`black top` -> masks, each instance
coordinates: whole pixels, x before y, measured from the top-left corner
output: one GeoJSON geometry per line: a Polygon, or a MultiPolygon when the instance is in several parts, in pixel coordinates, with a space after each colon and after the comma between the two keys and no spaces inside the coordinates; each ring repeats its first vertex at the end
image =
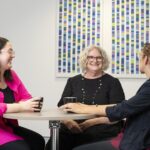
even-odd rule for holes
{"type": "MultiPolygon", "coordinates": [[[[61,98],[59,102],[58,101],[58,106],[64,105],[63,104],[63,97],[68,97],[72,96],[77,97],[78,102],[83,102],[86,104],[92,105],[93,104],[108,104],[119,103],[123,100],[125,99],[124,93],[121,85],[118,79],[111,76],[112,75],[107,74],[103,75],[103,76],[96,79],[90,79],[84,78],[81,74],[70,78],[69,78],[66,85],[61,98]],[[96,91],[97,89],[97,93],[96,91]]],[[[97,139],[102,140],[100,139],[105,139],[109,137],[116,136],[120,131],[122,127],[122,122],[118,122],[118,123],[111,125],[106,124],[98,125],[93,126],[87,129],[83,132],[89,133],[86,135],[92,135],[90,134],[97,136],[97,139]]]]}
{"type": "MultiPolygon", "coordinates": [[[[14,103],[15,101],[14,95],[12,90],[8,87],[4,89],[0,89],[0,90],[4,95],[4,103],[14,103]]],[[[14,126],[10,121],[10,119],[7,119],[3,118],[3,120],[5,123],[6,124],[9,126],[13,127],[14,126]]]]}
{"type": "Polygon", "coordinates": [[[0,90],[4,95],[4,103],[14,103],[14,98],[13,91],[8,87],[4,89],[0,89],[0,90]]]}
{"type": "Polygon", "coordinates": [[[118,79],[113,77],[108,74],[106,74],[99,78],[95,79],[90,79],[84,78],[81,74],[74,77],[70,78],[69,78],[66,85],[61,98],[58,104],[58,106],[64,105],[63,104],[63,97],[65,97],[72,96],[77,97],[78,102],[83,102],[86,104],[93,104],[93,100],[94,102],[94,104],[108,104],[119,103],[123,100],[125,99],[124,93],[121,85],[118,79]],[[94,92],[97,90],[99,92],[94,92]],[[83,91],[84,92],[86,93],[84,95],[83,91]],[[96,97],[95,95],[96,93],[96,97]],[[101,88],[98,88],[99,87],[101,88]],[[84,88],[84,91],[83,90],[84,88]]]}
{"type": "Polygon", "coordinates": [[[126,101],[124,101],[116,106],[112,107],[108,107],[106,110],[107,115],[111,121],[115,121],[120,120],[124,118],[128,118],[127,119],[126,127],[124,131],[124,136],[122,142],[121,140],[120,149],[123,150],[143,150],[149,147],[150,147],[150,80],[147,80],[140,88],[135,96],[126,101]]]}

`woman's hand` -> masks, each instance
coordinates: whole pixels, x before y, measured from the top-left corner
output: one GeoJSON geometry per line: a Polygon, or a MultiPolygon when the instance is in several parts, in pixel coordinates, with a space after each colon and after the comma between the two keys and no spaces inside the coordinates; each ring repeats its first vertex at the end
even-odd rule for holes
{"type": "Polygon", "coordinates": [[[94,114],[98,116],[107,116],[106,113],[106,108],[108,107],[112,107],[116,105],[116,104],[100,105],[88,105],[80,103],[68,103],[60,107],[60,109],[64,110],[62,111],[71,112],[85,114],[94,114]]]}
{"type": "Polygon", "coordinates": [[[79,124],[79,125],[82,130],[85,130],[90,127],[95,125],[102,124],[114,124],[118,122],[119,121],[111,122],[110,122],[108,117],[97,117],[99,118],[90,119],[83,122],[79,124]]]}
{"type": "Polygon", "coordinates": [[[78,123],[73,120],[66,120],[62,122],[72,133],[77,133],[75,134],[80,133],[82,132],[82,130],[79,125],[78,123]]]}
{"type": "Polygon", "coordinates": [[[7,108],[6,113],[21,112],[28,111],[32,112],[35,111],[39,111],[39,109],[35,108],[39,106],[39,102],[35,101],[36,100],[40,99],[38,98],[40,97],[35,97],[33,98],[32,98],[28,100],[24,101],[20,101],[19,103],[7,104],[7,108]]]}
{"type": "Polygon", "coordinates": [[[64,111],[69,112],[67,111],[71,112],[84,114],[89,113],[87,114],[92,114],[92,109],[91,105],[87,105],[80,103],[69,103],[67,104],[66,104],[60,107],[60,109],[62,109],[64,111]]]}
{"type": "Polygon", "coordinates": [[[41,98],[37,97],[33,97],[35,98],[32,98],[26,101],[21,101],[19,102],[21,109],[21,111],[32,111],[30,112],[36,111],[40,111],[40,109],[38,109],[39,105],[39,102],[34,100],[38,100],[41,98]]]}
{"type": "Polygon", "coordinates": [[[83,130],[85,130],[90,127],[95,125],[99,124],[99,118],[93,118],[95,119],[90,119],[83,122],[79,124],[80,128],[83,130]]]}

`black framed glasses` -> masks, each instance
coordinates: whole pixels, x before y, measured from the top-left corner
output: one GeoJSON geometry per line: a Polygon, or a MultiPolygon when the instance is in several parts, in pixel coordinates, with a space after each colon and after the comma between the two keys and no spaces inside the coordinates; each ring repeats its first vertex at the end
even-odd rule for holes
{"type": "Polygon", "coordinates": [[[98,61],[102,61],[103,59],[103,57],[101,56],[93,57],[95,56],[87,56],[87,59],[90,61],[94,61],[94,60],[98,61]]]}

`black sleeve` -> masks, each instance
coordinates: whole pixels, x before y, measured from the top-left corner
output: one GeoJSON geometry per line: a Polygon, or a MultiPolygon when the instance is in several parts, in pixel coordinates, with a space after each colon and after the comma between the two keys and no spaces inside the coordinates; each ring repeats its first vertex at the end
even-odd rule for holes
{"type": "Polygon", "coordinates": [[[59,107],[64,104],[63,101],[63,97],[68,97],[72,95],[72,88],[71,83],[71,79],[70,77],[67,81],[67,83],[65,87],[60,100],[57,105],[59,107]]]}
{"type": "Polygon", "coordinates": [[[109,95],[109,100],[110,104],[114,104],[119,103],[125,99],[125,97],[123,89],[119,80],[115,78],[114,78],[111,85],[109,95]]]}
{"type": "Polygon", "coordinates": [[[124,118],[126,118],[137,115],[137,114],[141,113],[150,109],[150,84],[145,85],[134,97],[133,97],[128,100],[125,100],[115,106],[111,107],[107,107],[106,109],[106,113],[110,121],[115,121],[120,120],[124,118]]]}

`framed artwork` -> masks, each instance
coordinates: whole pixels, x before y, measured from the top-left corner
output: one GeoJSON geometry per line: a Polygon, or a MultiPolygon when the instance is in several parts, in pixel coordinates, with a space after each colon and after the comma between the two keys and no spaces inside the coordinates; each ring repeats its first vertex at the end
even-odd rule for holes
{"type": "Polygon", "coordinates": [[[150,1],[148,0],[112,0],[112,60],[111,73],[119,77],[128,77],[126,78],[133,77],[143,77],[140,72],[139,67],[139,53],[145,42],[150,42],[150,1]]]}
{"type": "Polygon", "coordinates": [[[78,61],[80,52],[86,47],[93,44],[98,45],[100,45],[101,41],[101,10],[102,12],[101,4],[101,0],[59,0],[58,17],[57,47],[57,60],[56,64],[57,64],[56,76],[59,77],[63,77],[72,76],[81,72],[80,67],[78,61]]]}
{"type": "Polygon", "coordinates": [[[56,77],[68,77],[81,73],[80,67],[78,61],[80,52],[86,47],[90,45],[96,45],[104,47],[109,43],[111,43],[111,51],[110,49],[111,57],[111,63],[109,73],[113,75],[118,77],[129,78],[139,78],[143,77],[139,70],[139,53],[145,42],[150,42],[150,0],[58,0],[57,23],[57,35],[56,68],[56,77]],[[111,35],[108,39],[107,42],[103,42],[104,35],[104,31],[108,29],[107,25],[108,24],[104,23],[107,19],[111,20],[111,25],[110,29],[111,35]],[[108,11],[112,17],[104,18],[104,13],[107,13],[108,6],[109,4],[111,7],[111,11],[108,11]]]}

